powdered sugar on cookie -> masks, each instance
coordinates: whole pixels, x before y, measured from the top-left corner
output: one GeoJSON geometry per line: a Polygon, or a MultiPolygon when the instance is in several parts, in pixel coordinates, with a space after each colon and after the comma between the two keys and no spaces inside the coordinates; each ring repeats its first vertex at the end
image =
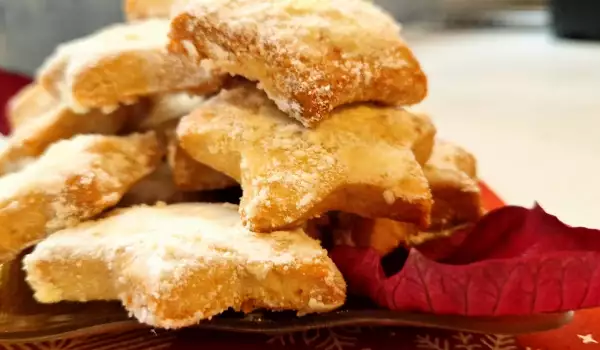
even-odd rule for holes
{"type": "Polygon", "coordinates": [[[426,93],[426,79],[414,57],[400,37],[400,29],[391,16],[365,0],[190,0],[175,13],[170,34],[172,51],[184,54],[189,51],[189,42],[193,43],[200,54],[212,58],[218,66],[229,72],[257,81],[279,108],[307,126],[314,126],[339,105],[362,101],[378,101],[390,104],[413,104],[422,100],[426,93]]]}
{"type": "Polygon", "coordinates": [[[250,83],[218,94],[182,120],[177,131],[181,146],[195,159],[240,181],[244,192],[240,207],[243,222],[250,228],[262,232],[297,226],[311,218],[333,210],[352,212],[367,217],[391,217],[427,226],[431,197],[428,186],[417,159],[429,157],[435,129],[427,117],[411,114],[401,109],[380,107],[368,105],[348,107],[337,111],[315,129],[308,129],[288,118],[260,91],[250,83]],[[391,195],[395,201],[388,201],[391,195]]]}
{"type": "Polygon", "coordinates": [[[73,109],[82,113],[91,108],[113,108],[121,103],[131,104],[140,97],[152,94],[192,89],[197,93],[211,92],[217,90],[226,79],[210,62],[202,62],[199,66],[198,61],[179,56],[171,55],[166,50],[169,21],[160,19],[152,19],[144,21],[124,24],[116,24],[105,28],[89,36],[60,45],[52,56],[48,58],[37,74],[42,85],[49,91],[58,96],[73,109]]]}
{"type": "Polygon", "coordinates": [[[128,208],[110,213],[107,218],[87,223],[57,233],[38,245],[24,261],[28,281],[33,288],[37,299],[42,302],[105,300],[121,300],[127,309],[141,322],[164,328],[176,328],[193,325],[231,308],[247,312],[260,308],[276,310],[296,310],[301,314],[330,311],[345,302],[345,284],[338,270],[318,242],[308,237],[302,230],[282,231],[266,234],[253,233],[242,227],[236,206],[213,204],[191,203],[166,206],[128,208]]]}
{"type": "Polygon", "coordinates": [[[140,179],[152,171],[160,159],[160,152],[156,137],[152,134],[123,137],[99,136],[95,135],[79,136],[73,139],[59,142],[50,147],[40,158],[20,171],[0,178],[0,260],[10,259],[22,250],[36,243],[51,233],[90,218],[117,203],[123,194],[140,179]]]}

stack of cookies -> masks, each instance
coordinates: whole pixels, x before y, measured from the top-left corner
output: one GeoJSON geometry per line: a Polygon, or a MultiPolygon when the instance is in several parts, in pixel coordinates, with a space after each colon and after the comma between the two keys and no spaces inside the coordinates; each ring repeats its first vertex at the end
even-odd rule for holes
{"type": "Polygon", "coordinates": [[[165,329],[189,326],[226,311],[295,310],[300,314],[332,311],[345,303],[346,283],[320,242],[325,241],[371,247],[384,255],[400,247],[417,245],[473,223],[482,215],[474,157],[459,147],[435,139],[436,130],[430,118],[404,108],[424,100],[428,80],[400,35],[400,28],[393,18],[367,0],[125,0],[126,23],[116,24],[84,38],[60,45],[39,71],[36,81],[10,101],[9,114],[13,130],[0,151],[0,258],[6,263],[31,246],[36,248],[22,259],[27,278],[38,302],[118,300],[141,322],[165,329]]]}

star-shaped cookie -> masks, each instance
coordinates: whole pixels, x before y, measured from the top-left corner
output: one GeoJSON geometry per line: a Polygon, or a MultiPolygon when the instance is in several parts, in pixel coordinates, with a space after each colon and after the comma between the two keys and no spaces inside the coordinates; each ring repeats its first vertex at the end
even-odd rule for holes
{"type": "Polygon", "coordinates": [[[22,250],[33,245],[50,234],[88,219],[117,204],[125,192],[139,180],[154,170],[161,158],[161,149],[153,133],[123,137],[94,135],[84,135],[55,143],[38,159],[20,171],[0,177],[0,262],[11,259],[22,250]]]}
{"type": "Polygon", "coordinates": [[[48,58],[38,73],[38,78],[42,86],[54,95],[59,97],[78,113],[93,108],[101,108],[107,111],[121,103],[129,104],[134,102],[140,97],[160,93],[187,90],[194,90],[197,94],[218,91],[226,77],[208,61],[197,62],[190,58],[169,54],[166,49],[169,20],[153,19],[139,22],[112,25],[86,37],[60,45],[52,56],[48,58]]]}
{"type": "Polygon", "coordinates": [[[188,0],[174,8],[170,39],[170,51],[196,58],[209,57],[219,67],[233,75],[238,75],[257,82],[282,111],[311,127],[327,117],[338,106],[356,102],[375,101],[391,105],[409,105],[419,103],[427,94],[427,79],[416,59],[400,35],[400,28],[392,17],[370,1],[358,0],[188,0]]]}
{"type": "Polygon", "coordinates": [[[373,218],[384,217],[410,222],[427,227],[432,200],[429,187],[417,158],[428,159],[436,130],[427,116],[410,113],[400,108],[359,105],[338,109],[315,129],[307,129],[277,109],[264,93],[249,83],[229,90],[225,90],[182,119],[177,130],[180,145],[195,159],[239,181],[244,191],[239,211],[247,228],[261,232],[297,226],[328,211],[339,210],[373,218]]]}
{"type": "Polygon", "coordinates": [[[242,226],[236,205],[188,203],[167,206],[135,207],[114,211],[104,218],[58,232],[37,245],[33,252],[24,259],[24,268],[37,300],[44,303],[66,301],[121,300],[127,310],[143,323],[162,328],[177,328],[194,325],[200,321],[217,315],[230,308],[244,313],[263,308],[271,310],[297,310],[299,314],[331,311],[345,303],[346,285],[340,273],[318,241],[311,239],[300,229],[263,234],[251,232],[242,226]]]}
{"type": "Polygon", "coordinates": [[[16,171],[39,156],[52,144],[60,140],[67,139],[80,134],[115,134],[123,128],[128,118],[135,113],[135,108],[127,106],[119,108],[107,114],[103,113],[99,110],[91,110],[84,114],[77,114],[60,101],[37,116],[33,116],[14,130],[12,134],[7,138],[5,146],[0,151],[0,175],[16,171]]]}

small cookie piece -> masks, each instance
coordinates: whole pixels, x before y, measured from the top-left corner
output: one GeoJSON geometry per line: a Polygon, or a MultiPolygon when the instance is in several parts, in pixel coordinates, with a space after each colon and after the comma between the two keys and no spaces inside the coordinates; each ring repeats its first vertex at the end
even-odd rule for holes
{"type": "Polygon", "coordinates": [[[168,163],[171,169],[173,180],[177,188],[183,191],[203,191],[223,189],[231,187],[238,186],[237,182],[228,176],[212,168],[197,161],[193,158],[184,150],[180,147],[177,139],[173,138],[169,144],[168,149],[168,163]]]}
{"type": "Polygon", "coordinates": [[[218,91],[226,78],[210,62],[204,61],[200,64],[195,60],[168,53],[166,47],[169,21],[156,19],[132,23],[111,25],[89,36],[60,45],[52,56],[48,58],[38,73],[38,78],[43,87],[54,95],[59,97],[77,112],[84,112],[91,108],[101,108],[107,111],[121,103],[130,104],[135,102],[139,97],[162,93],[192,89],[198,94],[218,91]]]}
{"type": "MultiPolygon", "coordinates": [[[[180,122],[177,132],[181,147],[196,160],[226,174],[241,183],[243,194],[240,209],[243,222],[251,230],[264,232],[302,225],[307,220],[327,212],[336,210],[355,213],[365,217],[386,217],[411,222],[427,228],[432,201],[430,189],[412,149],[424,152],[431,149],[436,129],[428,118],[422,115],[411,114],[400,108],[360,105],[338,109],[315,129],[307,129],[281,112],[263,92],[249,84],[229,90],[224,90],[217,96],[207,101],[180,122]]],[[[427,159],[430,154],[422,154],[417,159],[427,159]]]]}
{"type": "Polygon", "coordinates": [[[432,211],[432,221],[430,229],[436,231],[445,229],[469,222],[476,222],[483,213],[480,190],[477,178],[477,165],[476,158],[465,149],[455,144],[437,139],[430,159],[423,169],[430,184],[435,201],[432,211]]]}
{"type": "Polygon", "coordinates": [[[400,245],[410,246],[419,245],[430,240],[449,236],[465,225],[476,222],[483,214],[480,192],[477,181],[476,160],[474,156],[462,148],[449,142],[437,140],[431,157],[424,167],[424,173],[429,182],[433,196],[434,203],[432,209],[430,228],[424,231],[410,223],[396,221],[382,218],[374,219],[362,218],[352,214],[342,213],[338,214],[334,235],[338,243],[349,244],[364,247],[372,247],[382,255],[386,255],[400,245]]]}
{"type": "Polygon", "coordinates": [[[330,311],[344,305],[346,286],[340,273],[323,248],[300,229],[262,234],[251,232],[243,228],[235,205],[197,203],[134,207],[111,212],[107,217],[58,232],[36,246],[33,252],[24,259],[27,280],[35,292],[35,298],[44,304],[64,301],[121,300],[127,310],[143,323],[162,328],[179,328],[194,325],[202,320],[211,318],[230,308],[247,313],[260,308],[271,310],[297,310],[299,314],[330,311]]]}
{"type": "Polygon", "coordinates": [[[162,156],[157,140],[153,133],[142,135],[133,135],[126,137],[91,135],[84,135],[55,143],[38,159],[20,171],[0,178],[0,261],[6,261],[12,258],[22,250],[33,245],[50,234],[88,219],[117,204],[125,192],[139,180],[154,170],[162,156]]]}
{"type": "Polygon", "coordinates": [[[328,227],[333,236],[336,245],[347,245],[361,247],[370,247],[379,253],[380,256],[384,256],[392,252],[397,248],[401,246],[408,247],[418,246],[430,241],[449,237],[473,224],[469,223],[462,224],[437,230],[420,231],[415,225],[387,219],[365,219],[353,214],[339,213],[336,217],[336,224],[328,227]]]}
{"type": "Polygon", "coordinates": [[[257,82],[282,111],[302,122],[306,126],[313,127],[328,116],[333,109],[339,106],[355,102],[375,101],[392,105],[412,105],[424,100],[427,90],[427,79],[414,56],[400,36],[400,28],[391,16],[370,2],[362,0],[189,0],[174,10],[170,38],[170,50],[193,57],[212,58],[216,65],[231,74],[239,75],[257,82]]]}
{"type": "Polygon", "coordinates": [[[136,21],[154,18],[168,19],[170,17],[171,9],[176,0],[123,0],[123,9],[125,16],[128,21],[136,21]]]}
{"type": "Polygon", "coordinates": [[[345,245],[361,247],[370,247],[376,250],[383,257],[401,245],[407,246],[411,237],[418,234],[419,230],[416,225],[387,219],[367,219],[354,214],[344,213],[335,213],[330,226],[329,230],[332,234],[336,245],[345,245]]]}
{"type": "Polygon", "coordinates": [[[44,89],[41,85],[34,81],[22,89],[8,101],[7,108],[7,116],[11,129],[13,133],[23,125],[32,120],[44,114],[59,104],[59,100],[56,99],[44,89]]]}
{"type": "Polygon", "coordinates": [[[115,134],[121,130],[132,111],[130,107],[120,108],[106,115],[98,110],[92,110],[85,114],[76,114],[63,103],[60,103],[39,115],[32,118],[15,130],[7,140],[6,145],[0,151],[0,175],[20,170],[25,165],[31,162],[40,155],[53,143],[63,139],[67,139],[80,134],[115,134]]]}

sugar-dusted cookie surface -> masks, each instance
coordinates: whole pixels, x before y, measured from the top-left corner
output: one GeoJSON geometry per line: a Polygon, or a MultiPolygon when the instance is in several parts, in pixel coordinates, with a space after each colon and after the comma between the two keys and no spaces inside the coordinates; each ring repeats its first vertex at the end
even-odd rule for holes
{"type": "Polygon", "coordinates": [[[199,105],[194,98],[183,97],[184,104],[176,103],[182,96],[167,96],[169,97],[160,98],[158,103],[152,109],[148,118],[142,120],[137,129],[148,129],[156,132],[162,144],[166,151],[166,161],[174,188],[178,190],[189,194],[192,192],[219,190],[239,186],[236,181],[223,173],[197,161],[181,148],[175,134],[175,130],[179,122],[179,118],[190,112],[192,105],[199,105]],[[159,124],[159,121],[166,120],[159,124]]]}
{"type": "Polygon", "coordinates": [[[6,141],[5,147],[0,150],[0,175],[17,171],[40,155],[53,143],[65,139],[81,134],[115,134],[123,128],[129,116],[134,112],[134,108],[128,107],[123,107],[104,115],[100,110],[92,110],[84,114],[77,114],[64,104],[60,102],[39,115],[31,118],[25,123],[16,128],[6,141]]]}
{"type": "Polygon", "coordinates": [[[424,167],[424,173],[430,185],[434,201],[431,214],[431,226],[424,231],[413,224],[380,218],[376,219],[368,219],[349,214],[339,214],[334,234],[339,243],[368,247],[372,247],[383,256],[401,245],[411,246],[418,245],[430,240],[447,236],[452,234],[459,228],[477,221],[483,213],[480,192],[477,180],[476,161],[475,157],[463,148],[452,143],[436,140],[432,155],[424,167]]]}
{"type": "Polygon", "coordinates": [[[177,328],[194,325],[204,319],[208,319],[230,308],[245,312],[261,308],[272,310],[297,310],[299,314],[331,311],[345,303],[346,285],[341,275],[319,242],[308,237],[301,229],[263,234],[251,232],[242,226],[236,206],[231,205],[198,203],[134,207],[115,211],[104,218],[58,232],[42,242],[24,260],[27,280],[34,290],[36,299],[44,304],[64,301],[121,300],[126,308],[141,322],[160,328],[177,328]]]}
{"type": "Polygon", "coordinates": [[[435,199],[435,203],[432,209],[432,230],[442,230],[468,222],[475,222],[480,218],[483,212],[480,189],[478,184],[477,171],[477,162],[475,156],[465,149],[453,143],[441,140],[436,140],[431,158],[424,168],[424,172],[430,184],[435,199]]]}
{"type": "Polygon", "coordinates": [[[243,189],[240,211],[244,222],[250,229],[262,232],[300,225],[309,219],[333,210],[355,213],[365,217],[386,217],[428,226],[430,209],[432,202],[429,186],[418,161],[429,157],[436,130],[427,116],[409,113],[400,108],[359,105],[340,109],[314,129],[308,129],[285,115],[255,86],[248,84],[224,91],[207,101],[180,122],[177,132],[181,147],[198,161],[226,174],[240,182],[243,189]]]}
{"type": "Polygon", "coordinates": [[[163,127],[169,123],[175,121],[188,114],[203,103],[206,100],[204,96],[195,95],[183,92],[177,93],[169,93],[153,96],[148,100],[149,109],[143,118],[139,118],[138,124],[134,126],[134,129],[143,131],[148,130],[152,130],[163,127]]]}
{"type": "Polygon", "coordinates": [[[90,135],[84,135],[55,143],[38,159],[20,171],[0,178],[0,261],[6,261],[12,258],[22,250],[33,245],[50,234],[90,218],[115,205],[126,191],[139,180],[154,170],[160,159],[161,154],[156,137],[150,133],[125,137],[90,135]]]}
{"type": "Polygon", "coordinates": [[[426,96],[427,80],[416,59],[400,35],[400,28],[392,17],[369,1],[353,0],[186,0],[174,9],[170,37],[171,51],[199,58],[208,57],[227,72],[259,82],[261,87],[282,111],[301,121],[306,126],[314,126],[329,115],[335,107],[353,102],[374,101],[392,105],[409,105],[418,103],[426,96]]]}
{"type": "Polygon", "coordinates": [[[228,176],[206,165],[199,162],[193,158],[183,149],[179,145],[177,138],[171,138],[168,148],[168,162],[173,176],[173,180],[177,188],[183,191],[203,191],[223,189],[239,185],[236,181],[228,176]]]}
{"type": "Polygon", "coordinates": [[[200,62],[181,56],[169,54],[166,49],[169,24],[168,20],[153,19],[133,23],[112,25],[86,37],[62,44],[58,47],[53,55],[48,58],[38,73],[39,82],[54,95],[59,97],[73,109],[77,111],[85,111],[90,108],[102,108],[109,111],[120,103],[133,103],[140,97],[154,94],[192,89],[197,93],[213,92],[219,89],[225,78],[209,61],[200,62]]]}

